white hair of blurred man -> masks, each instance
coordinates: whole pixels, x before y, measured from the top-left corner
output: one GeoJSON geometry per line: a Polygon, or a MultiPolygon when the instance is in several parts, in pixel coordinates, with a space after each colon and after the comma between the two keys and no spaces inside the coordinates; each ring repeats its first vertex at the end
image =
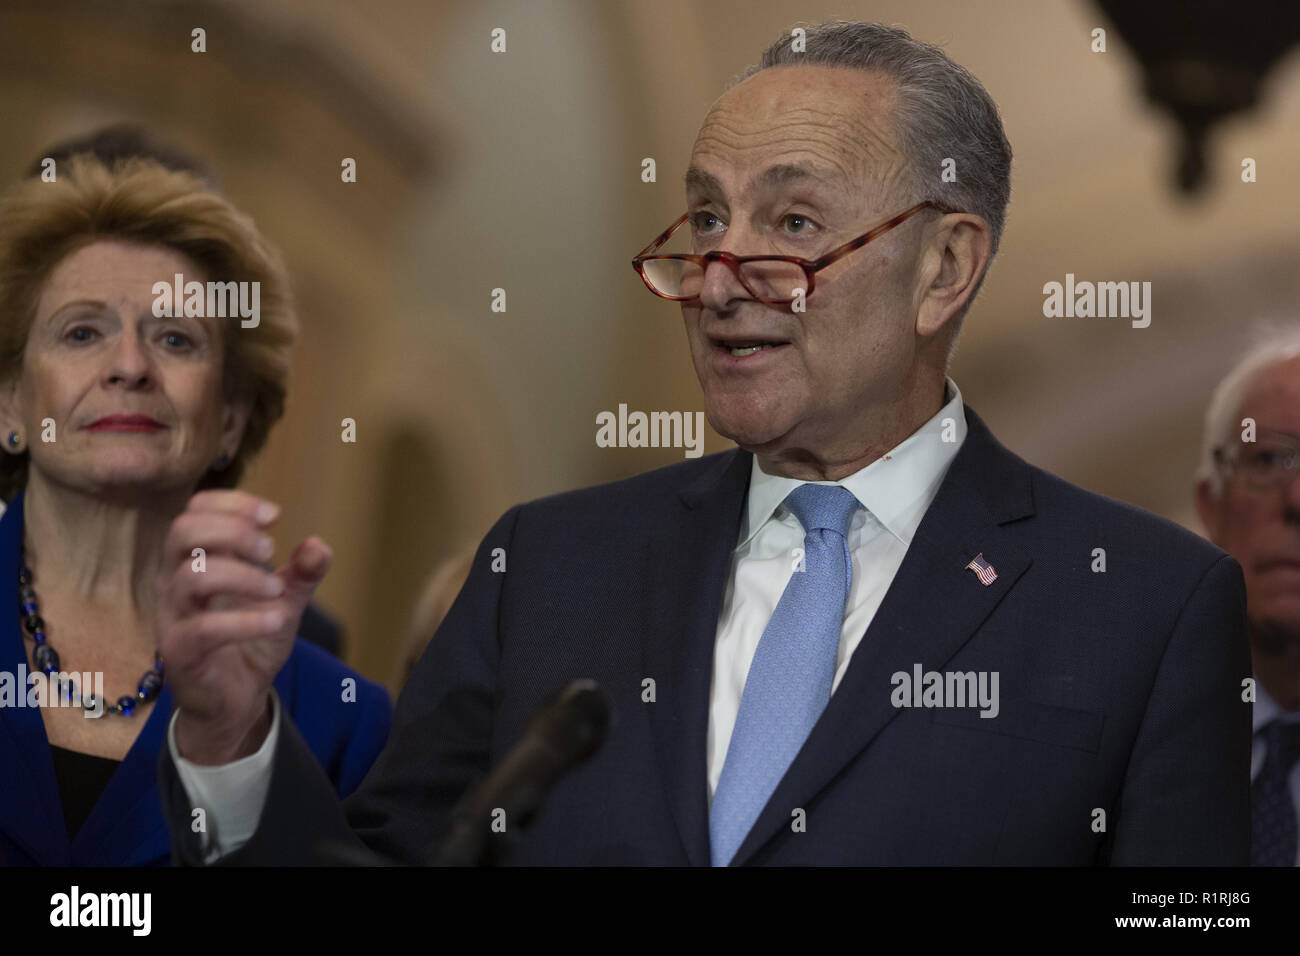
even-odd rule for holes
{"type": "Polygon", "coordinates": [[[1239,417],[1244,398],[1260,374],[1282,363],[1300,356],[1300,323],[1275,321],[1257,325],[1251,335],[1252,345],[1215,388],[1206,412],[1199,465],[1195,480],[1207,482],[1215,499],[1222,498],[1225,477],[1216,453],[1234,444],[1242,426],[1239,417]]]}

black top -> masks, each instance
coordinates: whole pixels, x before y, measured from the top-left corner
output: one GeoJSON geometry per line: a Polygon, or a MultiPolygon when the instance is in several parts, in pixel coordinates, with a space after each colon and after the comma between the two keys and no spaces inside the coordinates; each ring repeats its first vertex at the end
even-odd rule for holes
{"type": "Polygon", "coordinates": [[[120,765],[120,761],[82,753],[51,745],[55,776],[60,795],[69,840],[73,840],[92,810],[109,781],[120,765]]]}

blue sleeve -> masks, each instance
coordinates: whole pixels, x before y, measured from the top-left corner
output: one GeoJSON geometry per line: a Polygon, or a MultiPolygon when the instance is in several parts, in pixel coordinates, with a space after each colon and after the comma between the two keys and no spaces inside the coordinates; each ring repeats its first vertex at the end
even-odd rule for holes
{"type": "Polygon", "coordinates": [[[294,652],[274,682],[280,698],[341,799],[356,790],[387,742],[392,719],[391,700],[385,688],[361,676],[319,648],[300,639],[296,643],[294,652]]]}
{"type": "Polygon", "coordinates": [[[344,750],[336,773],[330,774],[340,798],[345,798],[357,789],[386,744],[392,721],[392,705],[387,689],[357,676],[357,718],[355,727],[344,743],[344,750]]]}

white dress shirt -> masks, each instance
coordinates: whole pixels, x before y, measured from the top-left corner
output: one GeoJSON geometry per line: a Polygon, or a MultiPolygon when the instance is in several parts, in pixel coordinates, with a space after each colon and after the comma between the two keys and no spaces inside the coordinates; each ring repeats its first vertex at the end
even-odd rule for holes
{"type": "MultiPolygon", "coordinates": [[[[953,380],[946,379],[945,405],[913,434],[873,463],[835,483],[848,489],[863,507],[853,518],[848,535],[853,571],[832,688],[833,694],[892,581],[917,530],[967,432],[961,394],[953,380]]],[[[754,458],[747,503],[729,573],[716,637],[707,748],[709,802],[721,773],[754,651],[794,570],[794,550],[802,547],[805,531],[781,502],[802,481],[764,473],[754,458]]],[[[192,805],[205,808],[209,824],[203,846],[208,862],[242,847],[257,829],[270,780],[272,760],[280,722],[280,705],[276,697],[272,729],[257,753],[223,767],[201,767],[179,756],[174,740],[174,715],[167,744],[192,805]]]]}
{"type": "MultiPolygon", "coordinates": [[[[928,421],[885,455],[840,481],[815,483],[844,486],[862,506],[854,515],[846,538],[853,566],[831,693],[838,687],[853,654],[876,613],[932,500],[967,432],[960,390],[948,379],[945,405],[928,421]]],[[[707,749],[709,803],[720,779],[750,665],[763,632],[793,574],[797,550],[803,547],[805,532],[796,517],[781,502],[804,481],[764,473],[754,457],[747,501],[733,555],[715,642],[707,749]]]]}
{"type": "MultiPolygon", "coordinates": [[[[1252,784],[1262,769],[1267,750],[1267,745],[1264,736],[1257,733],[1260,729],[1275,719],[1288,723],[1300,722],[1300,712],[1286,711],[1269,695],[1260,683],[1256,679],[1256,700],[1252,707],[1253,726],[1252,733],[1255,734],[1252,745],[1251,776],[1252,784]]],[[[1300,761],[1291,770],[1288,779],[1288,788],[1299,821],[1300,819],[1300,761]]],[[[1298,845],[1296,866],[1300,866],[1300,845],[1298,845]]]]}
{"type": "MultiPolygon", "coordinates": [[[[275,746],[278,739],[281,705],[277,693],[271,689],[273,716],[266,740],[254,754],[221,766],[202,766],[180,757],[174,736],[179,707],[168,724],[167,745],[192,806],[203,810],[202,829],[198,831],[206,863],[243,847],[256,831],[269,787],[275,746]]],[[[191,827],[198,826],[198,820],[192,815],[191,827]]]]}

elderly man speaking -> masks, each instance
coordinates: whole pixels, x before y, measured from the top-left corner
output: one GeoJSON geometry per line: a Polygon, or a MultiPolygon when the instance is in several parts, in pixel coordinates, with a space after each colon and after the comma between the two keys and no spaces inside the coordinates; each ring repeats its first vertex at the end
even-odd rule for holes
{"type": "Polygon", "coordinates": [[[686,213],[634,260],[652,292],[680,304],[710,423],[740,449],[510,509],[484,539],[465,587],[405,687],[388,747],[359,791],[340,807],[269,686],[286,650],[283,621],[265,621],[232,576],[229,603],[214,611],[192,600],[191,548],[232,554],[255,529],[258,498],[197,496],[169,539],[175,562],[159,627],[179,712],[161,772],[181,860],[298,863],[377,855],[416,864],[434,859],[458,819],[456,804],[505,759],[546,697],[579,676],[602,685],[613,709],[604,747],[558,782],[527,828],[499,807],[476,822],[484,857],[511,864],[782,865],[831,864],[1240,864],[1248,861],[1250,712],[1239,683],[1250,671],[1241,569],[1232,558],[1192,534],[1133,508],[1089,494],[1027,464],[999,445],[945,373],[959,328],[997,249],[1009,194],[1010,149],[988,92],[939,50],[879,24],[838,23],[810,29],[798,50],[786,36],[708,112],[690,158],[686,213]],[[193,806],[206,808],[207,831],[192,833],[193,806]]]}

